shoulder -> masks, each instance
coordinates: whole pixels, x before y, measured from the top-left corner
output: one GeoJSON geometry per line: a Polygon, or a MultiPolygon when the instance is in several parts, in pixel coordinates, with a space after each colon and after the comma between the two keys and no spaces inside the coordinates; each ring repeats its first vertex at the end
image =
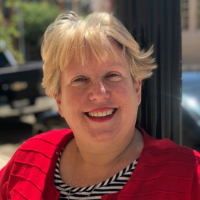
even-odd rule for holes
{"type": "Polygon", "coordinates": [[[200,158],[200,154],[196,151],[190,148],[185,146],[181,146],[168,139],[154,139],[152,144],[147,146],[146,147],[147,151],[152,154],[160,156],[161,154],[164,159],[170,158],[168,159],[174,158],[178,160],[181,159],[185,160],[185,162],[193,163],[196,164],[200,158]]]}
{"type": "Polygon", "coordinates": [[[57,156],[58,152],[60,152],[65,144],[72,138],[73,138],[73,134],[71,130],[69,129],[63,129],[61,130],[53,130],[46,133],[43,133],[39,135],[33,136],[35,137],[30,138],[21,145],[17,150],[11,159],[6,166],[6,168],[9,168],[9,166],[15,165],[19,166],[16,168],[20,168],[23,165],[42,165],[39,167],[43,168],[45,167],[43,163],[47,163],[49,164],[54,157],[57,156]]]}
{"type": "Polygon", "coordinates": [[[140,172],[138,176],[140,179],[141,177],[145,180],[157,180],[156,184],[162,179],[162,185],[157,185],[159,188],[163,186],[162,190],[167,190],[172,191],[176,190],[176,193],[179,189],[179,193],[187,193],[188,195],[192,195],[196,198],[190,198],[193,199],[200,199],[200,154],[196,151],[187,147],[181,146],[175,143],[168,139],[156,139],[151,137],[143,132],[144,138],[144,147],[139,159],[138,168],[140,172]]]}
{"type": "MultiPolygon", "coordinates": [[[[200,154],[196,151],[188,147],[182,146],[179,145],[168,139],[157,139],[153,138],[143,131],[144,141],[144,147],[139,159],[140,163],[142,164],[143,168],[148,168],[154,170],[155,175],[160,173],[161,176],[165,175],[180,178],[180,177],[185,178],[187,177],[188,179],[192,180],[194,176],[197,176],[195,174],[200,165],[200,154]]],[[[200,175],[200,170],[199,173],[200,175]]]]}
{"type": "Polygon", "coordinates": [[[142,133],[144,138],[144,147],[143,151],[145,154],[149,154],[150,157],[154,157],[160,160],[161,162],[161,160],[165,161],[174,159],[175,160],[178,162],[178,160],[182,160],[184,162],[192,163],[195,165],[197,164],[200,158],[200,153],[188,147],[178,145],[169,139],[156,139],[148,135],[143,129],[139,127],[139,129],[142,133]]]}
{"type": "MultiPolygon", "coordinates": [[[[40,184],[44,184],[47,177],[50,173],[54,173],[56,162],[58,158],[60,152],[65,144],[72,138],[73,138],[73,134],[71,130],[64,129],[59,131],[55,130],[45,133],[36,136],[29,139],[21,145],[21,146],[15,153],[11,159],[4,168],[0,171],[0,188],[3,188],[2,197],[0,194],[0,198],[6,196],[9,191],[13,188],[17,189],[18,185],[22,187],[19,191],[29,196],[32,195],[27,191],[26,187],[29,187],[30,191],[35,191],[34,185],[44,187],[40,184]],[[30,186],[30,182],[33,183],[30,186]]],[[[40,199],[36,197],[32,199],[40,199]]]]}
{"type": "Polygon", "coordinates": [[[49,156],[56,150],[61,150],[64,145],[73,137],[73,134],[71,130],[69,129],[63,129],[61,130],[53,130],[46,133],[43,133],[35,136],[29,139],[21,145],[21,146],[18,150],[18,152],[26,152],[30,153],[30,152],[46,154],[44,155],[49,156]]]}

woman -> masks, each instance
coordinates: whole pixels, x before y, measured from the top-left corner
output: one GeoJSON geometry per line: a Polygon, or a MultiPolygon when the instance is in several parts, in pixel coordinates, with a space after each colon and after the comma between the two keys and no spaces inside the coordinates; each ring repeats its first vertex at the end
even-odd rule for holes
{"type": "Polygon", "coordinates": [[[71,12],[58,17],[54,23],[49,26],[45,33],[42,49],[42,55],[44,62],[44,77],[43,82],[47,95],[55,98],[61,116],[65,118],[71,130],[64,129],[60,131],[55,130],[39,135],[28,140],[20,147],[7,165],[2,170],[0,176],[1,200],[13,199],[18,200],[24,199],[33,200],[44,199],[48,200],[67,199],[112,199],[139,200],[143,199],[154,200],[189,200],[200,199],[200,154],[188,148],[179,146],[167,139],[161,140],[152,139],[143,129],[135,126],[138,106],[141,100],[141,90],[142,80],[151,76],[152,70],[156,68],[154,61],[151,57],[152,52],[151,48],[148,52],[141,52],[138,45],[131,35],[118,20],[109,14],[101,13],[92,14],[84,20],[80,19],[75,13],[71,12]]]}

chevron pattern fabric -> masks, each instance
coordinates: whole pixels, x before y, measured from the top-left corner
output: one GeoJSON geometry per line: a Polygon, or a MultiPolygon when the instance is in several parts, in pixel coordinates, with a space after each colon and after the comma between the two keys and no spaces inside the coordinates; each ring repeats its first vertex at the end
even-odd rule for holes
{"type": "MultiPolygon", "coordinates": [[[[72,187],[70,193],[70,199],[77,200],[81,200],[86,198],[92,190],[92,192],[90,195],[87,199],[90,200],[100,200],[102,195],[114,193],[120,191],[127,182],[132,174],[137,164],[138,160],[137,158],[135,161],[134,161],[128,166],[112,177],[96,185],[94,185],[86,187],[72,187]],[[94,186],[96,188],[93,190],[94,186]]],[[[63,182],[60,176],[59,169],[59,165],[61,156],[61,152],[56,165],[54,177],[54,182],[57,189],[60,193],[60,195],[59,200],[63,200],[68,199],[68,198],[70,187],[63,182]]]]}

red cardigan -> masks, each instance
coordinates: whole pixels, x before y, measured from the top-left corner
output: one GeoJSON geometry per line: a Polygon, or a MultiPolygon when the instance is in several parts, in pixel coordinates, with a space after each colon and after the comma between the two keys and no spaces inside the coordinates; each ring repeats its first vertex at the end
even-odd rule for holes
{"type": "MultiPolygon", "coordinates": [[[[102,196],[102,199],[117,200],[200,200],[200,154],[197,152],[189,148],[179,146],[167,139],[157,140],[149,136],[144,130],[140,129],[144,136],[144,147],[139,159],[138,163],[132,175],[127,183],[122,190],[116,193],[102,196]]],[[[0,172],[0,200],[58,200],[60,194],[56,189],[54,185],[54,171],[59,154],[62,148],[73,136],[71,130],[64,129],[59,131],[54,130],[44,134],[38,135],[26,141],[16,152],[10,161],[0,172]]]]}

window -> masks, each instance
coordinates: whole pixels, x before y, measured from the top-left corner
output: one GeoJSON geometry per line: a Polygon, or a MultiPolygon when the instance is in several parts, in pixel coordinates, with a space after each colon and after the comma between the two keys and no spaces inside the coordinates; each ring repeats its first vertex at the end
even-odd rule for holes
{"type": "MultiPolygon", "coordinates": [[[[182,30],[187,30],[188,28],[188,0],[181,0],[181,20],[182,30]]],[[[199,6],[199,10],[200,12],[200,8],[199,6]]],[[[199,1],[200,3],[200,0],[198,0],[199,1]]]]}
{"type": "Polygon", "coordinates": [[[197,0],[197,29],[200,29],[200,0],[197,0]]]}

